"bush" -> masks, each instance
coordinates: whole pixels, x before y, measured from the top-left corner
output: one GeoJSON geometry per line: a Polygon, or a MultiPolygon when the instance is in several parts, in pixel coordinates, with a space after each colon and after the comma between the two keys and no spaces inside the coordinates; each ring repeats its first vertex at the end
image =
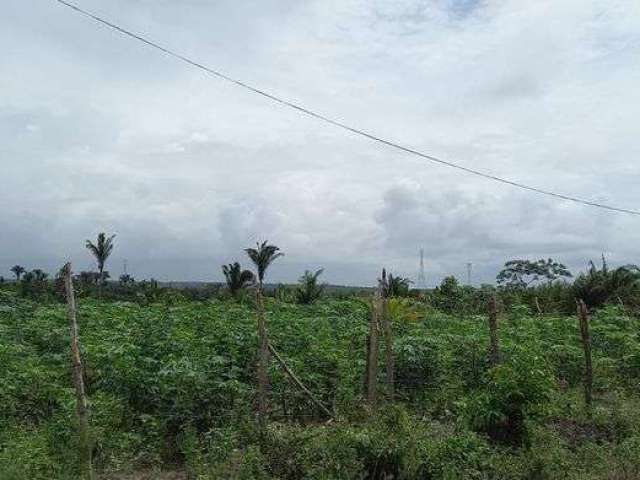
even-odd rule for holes
{"type": "Polygon", "coordinates": [[[546,364],[539,356],[514,355],[508,364],[498,365],[489,371],[487,380],[478,393],[473,393],[471,399],[465,406],[471,425],[476,431],[484,433],[494,442],[515,446],[521,446],[527,442],[527,419],[541,412],[549,398],[554,385],[553,379],[546,364]]]}

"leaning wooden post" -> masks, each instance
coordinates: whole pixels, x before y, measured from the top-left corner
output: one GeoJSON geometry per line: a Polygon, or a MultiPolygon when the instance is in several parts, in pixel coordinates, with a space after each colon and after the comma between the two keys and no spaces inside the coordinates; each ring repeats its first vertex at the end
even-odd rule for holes
{"type": "Polygon", "coordinates": [[[500,362],[500,351],[498,329],[498,315],[497,300],[494,294],[489,301],[489,321],[490,343],[490,353],[489,357],[491,366],[494,367],[500,362]]]}
{"type": "Polygon", "coordinates": [[[269,354],[269,348],[266,324],[262,286],[260,281],[256,290],[256,295],[259,342],[259,356],[257,372],[258,374],[258,418],[261,431],[266,427],[266,418],[268,410],[267,398],[269,386],[268,370],[269,354]]]}
{"type": "Polygon", "coordinates": [[[591,344],[589,328],[589,320],[588,311],[586,305],[582,299],[578,299],[577,302],[578,315],[580,324],[581,339],[583,347],[585,363],[584,378],[584,391],[585,403],[588,409],[590,409],[592,402],[592,392],[593,376],[592,367],[591,344]]]}
{"type": "Polygon", "coordinates": [[[395,379],[395,360],[393,350],[393,335],[389,309],[388,297],[379,296],[378,299],[381,305],[380,310],[382,318],[382,322],[384,335],[385,349],[386,378],[387,388],[388,398],[393,399],[394,395],[395,379]]]}
{"type": "Polygon", "coordinates": [[[377,383],[378,361],[379,343],[378,338],[380,311],[380,292],[377,291],[372,302],[372,312],[370,320],[370,324],[368,340],[367,363],[366,382],[367,392],[367,401],[372,408],[375,408],[377,401],[377,383]]]}
{"type": "Polygon", "coordinates": [[[89,429],[89,407],[85,388],[83,367],[80,352],[80,347],[78,333],[75,298],[72,280],[72,272],[71,263],[66,263],[62,271],[64,278],[68,316],[70,329],[73,373],[73,378],[76,394],[76,405],[81,463],[84,479],[93,480],[92,453],[91,439],[89,429]]]}
{"type": "Polygon", "coordinates": [[[333,414],[321,401],[316,398],[313,394],[295,374],[293,371],[270,343],[268,343],[269,352],[270,351],[289,377],[298,388],[326,415],[330,418],[333,418],[333,414]]]}

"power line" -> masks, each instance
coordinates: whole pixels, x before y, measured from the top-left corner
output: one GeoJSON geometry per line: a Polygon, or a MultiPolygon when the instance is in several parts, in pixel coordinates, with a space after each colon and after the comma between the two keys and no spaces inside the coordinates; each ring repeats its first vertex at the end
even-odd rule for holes
{"type": "Polygon", "coordinates": [[[298,104],[288,101],[229,76],[207,66],[199,63],[128,30],[106,20],[64,0],[52,0],[59,4],[67,7],[129,37],[139,41],[160,51],[217,77],[278,103],[296,110],[304,114],[374,141],[433,162],[490,180],[551,197],[602,209],[640,216],[640,211],[622,208],[591,201],[527,185],[516,181],[510,180],[444,160],[439,158],[382,138],[310,110],[298,104]]]}

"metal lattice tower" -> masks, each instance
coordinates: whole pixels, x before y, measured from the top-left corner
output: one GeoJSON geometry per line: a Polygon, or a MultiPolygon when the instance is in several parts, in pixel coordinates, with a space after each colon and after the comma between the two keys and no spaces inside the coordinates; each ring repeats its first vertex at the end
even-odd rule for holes
{"type": "Polygon", "coordinates": [[[426,289],[426,281],[424,263],[424,251],[421,247],[420,252],[420,269],[419,271],[417,283],[418,289],[422,290],[426,289]]]}

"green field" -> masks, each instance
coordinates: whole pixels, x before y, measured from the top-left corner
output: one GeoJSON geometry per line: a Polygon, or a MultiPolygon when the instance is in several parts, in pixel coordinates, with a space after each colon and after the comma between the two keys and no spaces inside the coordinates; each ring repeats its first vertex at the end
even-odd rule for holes
{"type": "MultiPolygon", "coordinates": [[[[416,299],[391,300],[396,364],[396,400],[385,400],[384,355],[380,354],[380,402],[374,411],[364,400],[365,347],[371,307],[365,298],[325,299],[307,307],[268,297],[266,304],[270,339],[308,388],[336,413],[331,421],[290,382],[276,362],[270,362],[269,423],[261,436],[255,417],[257,335],[254,305],[251,300],[212,299],[196,301],[168,295],[158,301],[141,303],[80,298],[78,316],[91,414],[95,466],[100,478],[158,468],[182,473],[184,478],[271,479],[512,479],[634,479],[640,477],[640,321],[615,305],[599,309],[591,318],[594,371],[594,403],[591,411],[585,407],[582,392],[584,358],[576,316],[532,315],[526,306],[513,306],[500,316],[501,365],[490,369],[487,356],[489,337],[486,315],[445,314],[416,299]]],[[[68,325],[64,303],[28,301],[7,288],[0,295],[0,479],[78,479],[74,392],[72,384],[68,325]]]]}

